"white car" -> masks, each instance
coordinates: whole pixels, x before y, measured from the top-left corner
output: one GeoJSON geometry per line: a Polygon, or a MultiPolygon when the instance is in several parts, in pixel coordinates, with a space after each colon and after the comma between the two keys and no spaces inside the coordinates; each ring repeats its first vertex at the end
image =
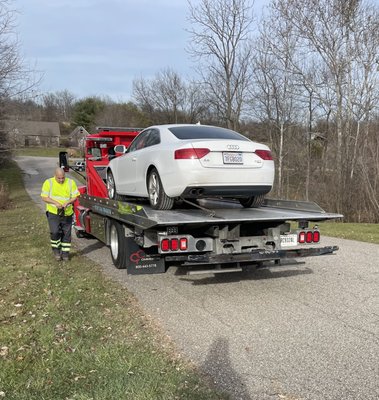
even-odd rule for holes
{"type": "Polygon", "coordinates": [[[218,127],[203,125],[178,124],[154,126],[145,129],[135,138],[127,150],[124,146],[115,146],[116,152],[125,152],[124,154],[110,161],[107,171],[107,186],[109,198],[116,199],[121,195],[148,198],[153,209],[171,209],[176,198],[195,199],[203,197],[218,197],[238,199],[244,207],[257,207],[263,204],[264,195],[272,189],[274,178],[274,162],[269,148],[265,145],[254,142],[234,131],[218,127]]]}
{"type": "Polygon", "coordinates": [[[77,161],[74,166],[73,169],[77,171],[84,171],[85,169],[85,161],[77,161]]]}

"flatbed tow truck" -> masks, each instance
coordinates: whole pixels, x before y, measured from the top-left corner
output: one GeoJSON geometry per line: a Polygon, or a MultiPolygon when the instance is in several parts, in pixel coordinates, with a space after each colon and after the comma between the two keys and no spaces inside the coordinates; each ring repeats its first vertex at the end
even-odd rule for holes
{"type": "MultiPolygon", "coordinates": [[[[116,128],[102,127],[97,129],[97,133],[86,136],[86,185],[78,187],[81,195],[74,206],[76,218],[74,228],[78,237],[92,236],[109,246],[113,263],[118,269],[126,269],[128,274],[143,274],[164,273],[170,265],[185,267],[189,274],[232,272],[255,267],[279,266],[283,264],[298,263],[295,259],[313,256],[332,255],[338,250],[338,246],[322,246],[320,230],[317,223],[321,221],[342,218],[341,214],[327,213],[314,202],[265,199],[263,206],[256,208],[243,208],[239,203],[228,200],[200,199],[194,204],[182,199],[180,208],[169,210],[156,210],[150,207],[149,203],[140,199],[132,199],[112,200],[108,198],[105,180],[106,168],[111,158],[118,156],[117,149],[118,143],[127,146],[140,131],[134,128],[116,128]]],[[[68,168],[67,153],[60,152],[60,167],[68,168]]]]}

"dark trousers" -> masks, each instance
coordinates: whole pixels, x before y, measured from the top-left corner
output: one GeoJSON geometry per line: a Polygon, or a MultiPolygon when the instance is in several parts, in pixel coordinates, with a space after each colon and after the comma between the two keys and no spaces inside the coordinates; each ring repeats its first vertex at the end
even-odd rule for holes
{"type": "Polygon", "coordinates": [[[47,217],[50,231],[50,235],[51,245],[53,252],[58,254],[62,252],[62,254],[70,252],[71,246],[71,232],[72,226],[73,216],[62,216],[58,215],[48,212],[46,212],[47,217]]]}

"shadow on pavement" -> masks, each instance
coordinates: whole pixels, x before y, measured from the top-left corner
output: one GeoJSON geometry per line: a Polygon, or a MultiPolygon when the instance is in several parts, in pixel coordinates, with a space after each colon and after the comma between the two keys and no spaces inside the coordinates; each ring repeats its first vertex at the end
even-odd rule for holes
{"type": "Polygon", "coordinates": [[[227,392],[231,393],[238,398],[246,400],[252,400],[248,392],[246,385],[239,375],[234,369],[230,359],[229,342],[227,338],[220,337],[213,342],[210,348],[204,363],[200,366],[200,370],[211,376],[217,387],[227,392]]]}
{"type": "Polygon", "coordinates": [[[183,276],[180,280],[190,281],[194,285],[218,284],[223,283],[238,282],[248,280],[257,280],[286,278],[303,275],[313,274],[313,270],[307,267],[300,269],[282,269],[287,267],[281,266],[283,267],[279,267],[256,269],[252,269],[240,272],[231,272],[211,275],[212,273],[207,274],[202,277],[199,275],[186,275],[187,269],[178,267],[177,275],[183,276]]]}
{"type": "Polygon", "coordinates": [[[101,242],[96,240],[94,243],[89,245],[84,248],[80,248],[79,252],[81,256],[89,254],[94,251],[98,250],[104,247],[105,245],[101,242]]]}

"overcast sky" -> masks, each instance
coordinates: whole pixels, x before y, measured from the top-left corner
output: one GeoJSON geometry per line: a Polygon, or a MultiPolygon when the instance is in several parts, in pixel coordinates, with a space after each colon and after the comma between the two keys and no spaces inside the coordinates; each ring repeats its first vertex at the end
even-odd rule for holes
{"type": "MultiPolygon", "coordinates": [[[[150,78],[162,69],[170,67],[184,77],[191,77],[193,62],[185,50],[190,36],[186,31],[188,12],[187,0],[15,0],[14,5],[19,12],[18,19],[18,30],[22,53],[28,64],[43,73],[43,80],[40,87],[41,92],[53,92],[66,89],[80,97],[95,95],[103,96],[107,95],[118,101],[126,101],[131,100],[132,80],[139,77],[150,78]]],[[[258,0],[259,8],[265,0],[258,0]]]]}

